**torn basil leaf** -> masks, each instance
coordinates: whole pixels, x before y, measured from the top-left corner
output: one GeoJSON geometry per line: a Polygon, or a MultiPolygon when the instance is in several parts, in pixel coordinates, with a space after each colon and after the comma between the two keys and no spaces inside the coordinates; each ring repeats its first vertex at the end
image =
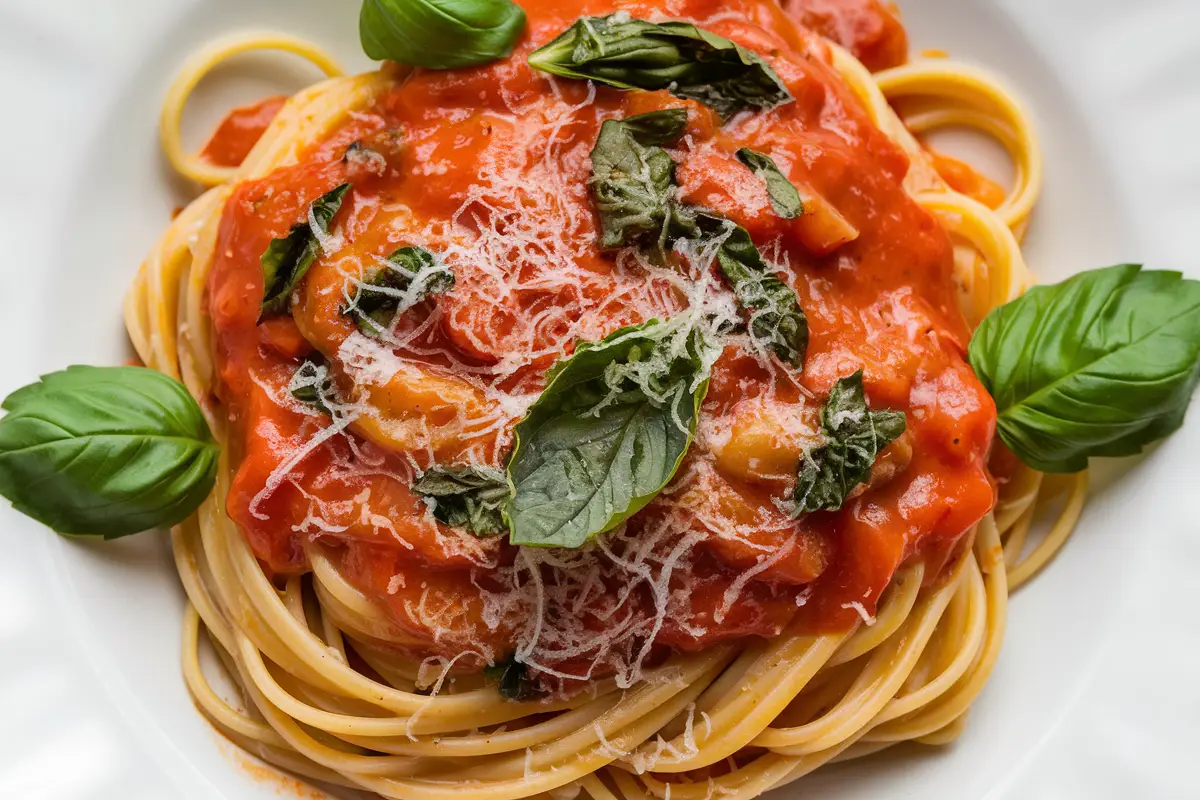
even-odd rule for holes
{"type": "Polygon", "coordinates": [[[607,120],[603,124],[591,155],[592,165],[591,190],[601,224],[601,246],[605,249],[614,249],[641,243],[661,259],[666,250],[671,209],[674,203],[675,183],[675,162],[660,146],[674,141],[682,134],[687,120],[686,109],[672,109],[635,116],[622,120],[607,120]]]}
{"type": "Polygon", "coordinates": [[[739,302],[749,315],[748,331],[755,342],[772,350],[785,362],[796,367],[803,367],[808,341],[808,328],[807,319],[794,291],[775,276],[744,228],[736,226],[717,253],[718,264],[726,278],[730,283],[739,302]]]}
{"type": "Polygon", "coordinates": [[[803,367],[808,341],[808,325],[806,316],[793,290],[777,278],[744,228],[715,215],[700,212],[693,215],[689,238],[724,238],[716,254],[718,265],[731,287],[740,305],[748,315],[748,332],[755,343],[776,353],[783,361],[796,367],[803,367]]]}
{"type": "Polygon", "coordinates": [[[748,148],[742,148],[737,151],[738,159],[755,173],[765,184],[772,208],[779,217],[786,219],[793,219],[803,214],[803,203],[797,189],[781,171],[771,158],[748,148]]]}
{"type": "Polygon", "coordinates": [[[328,233],[330,223],[342,204],[343,200],[351,185],[347,183],[340,185],[311,203],[305,219],[293,225],[287,236],[274,239],[261,257],[264,286],[259,322],[269,317],[287,313],[291,295],[321,252],[321,245],[312,228],[312,220],[323,233],[328,233]]]}
{"type": "Polygon", "coordinates": [[[872,412],[867,406],[863,386],[863,374],[860,370],[835,384],[821,412],[821,429],[827,442],[810,452],[801,463],[794,497],[796,515],[822,510],[840,509],[852,491],[869,478],[871,469],[880,451],[903,433],[907,425],[904,413],[889,410],[872,412]]]}
{"type": "Polygon", "coordinates": [[[975,332],[969,347],[969,362],[995,401],[998,410],[997,431],[1003,442],[1025,463],[1040,471],[1061,473],[1082,471],[1091,457],[1133,456],[1149,444],[1170,435],[1182,425],[1191,397],[1200,378],[1200,281],[1184,279],[1179,272],[1143,271],[1139,265],[1126,264],[1082,273],[1058,284],[1031,288],[1025,295],[992,311],[975,332]]]}
{"type": "Polygon", "coordinates": [[[517,701],[529,699],[534,696],[535,692],[532,680],[528,677],[526,665],[517,661],[514,657],[510,657],[484,669],[484,675],[493,680],[497,681],[497,689],[500,695],[506,699],[517,701]]]}
{"type": "Polygon", "coordinates": [[[288,389],[293,398],[322,412],[333,416],[328,400],[335,396],[336,392],[328,367],[318,354],[307,358],[293,374],[288,389]]]}
{"type": "Polygon", "coordinates": [[[589,80],[619,89],[669,90],[674,96],[695,100],[713,108],[724,120],[745,109],[769,109],[794,100],[774,70],[759,55],[731,41],[686,22],[655,23],[629,18],[627,14],[615,14],[603,17],[585,17],[529,56],[528,64],[546,73],[574,79],[589,80]]]}
{"type": "Polygon", "coordinates": [[[369,270],[364,276],[353,301],[341,310],[344,315],[355,314],[359,332],[376,338],[389,328],[395,315],[416,305],[432,295],[450,291],[455,285],[454,274],[433,253],[421,247],[407,246],[398,249],[389,256],[385,263],[369,270]]]}
{"type": "Polygon", "coordinates": [[[577,548],[594,536],[614,528],[649,503],[674,476],[691,442],[717,347],[699,329],[655,320],[621,329],[600,341],[580,344],[572,356],[551,368],[546,388],[515,429],[515,445],[508,464],[508,479],[514,491],[505,509],[512,545],[577,548]]]}
{"type": "Polygon", "coordinates": [[[686,128],[688,117],[687,108],[672,108],[640,114],[617,121],[628,129],[638,143],[647,146],[663,146],[671,144],[678,140],[686,128]]]}
{"type": "Polygon", "coordinates": [[[486,537],[503,533],[506,528],[501,512],[510,492],[506,476],[502,470],[477,466],[453,468],[435,467],[426,471],[412,484],[415,494],[435,500],[434,517],[444,524],[467,530],[477,536],[486,537]]]}

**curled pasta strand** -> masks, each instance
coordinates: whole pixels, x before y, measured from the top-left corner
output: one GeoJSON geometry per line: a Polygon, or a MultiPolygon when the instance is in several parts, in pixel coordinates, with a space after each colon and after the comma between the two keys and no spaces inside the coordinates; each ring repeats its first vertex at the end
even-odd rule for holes
{"type": "Polygon", "coordinates": [[[276,50],[295,54],[307,60],[318,68],[328,77],[338,77],[344,73],[334,58],[321,48],[310,41],[289,35],[274,33],[252,33],[233,36],[212,42],[192,55],[186,62],[168,89],[160,115],[160,142],[168,161],[177,173],[206,187],[216,186],[232,180],[237,173],[237,168],[218,166],[209,163],[188,151],[182,141],[181,130],[182,118],[187,101],[200,81],[215,68],[227,60],[243,53],[262,50],[276,50]]]}

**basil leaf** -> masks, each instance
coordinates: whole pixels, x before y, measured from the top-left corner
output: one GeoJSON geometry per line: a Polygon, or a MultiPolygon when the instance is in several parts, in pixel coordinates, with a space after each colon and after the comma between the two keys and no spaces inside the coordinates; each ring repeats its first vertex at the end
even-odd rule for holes
{"type": "Polygon", "coordinates": [[[821,426],[827,442],[807,455],[801,463],[795,492],[796,514],[841,508],[851,491],[869,478],[871,468],[880,450],[904,433],[906,425],[905,414],[894,411],[872,411],[867,407],[862,382],[863,374],[860,370],[835,384],[821,412],[821,426]]]}
{"type": "Polygon", "coordinates": [[[666,249],[670,216],[675,190],[675,161],[659,146],[678,139],[686,125],[687,113],[685,109],[671,109],[631,117],[624,120],[607,120],[603,124],[591,154],[592,165],[591,190],[601,224],[601,246],[606,249],[614,249],[640,243],[648,244],[661,261],[666,249]]]}
{"type": "Polygon", "coordinates": [[[432,295],[450,291],[455,285],[454,275],[433,253],[420,247],[406,246],[398,249],[389,256],[385,264],[365,275],[353,302],[342,309],[343,316],[356,312],[359,331],[368,336],[378,337],[389,327],[395,315],[414,306],[432,295]]]}
{"type": "Polygon", "coordinates": [[[419,495],[436,500],[433,516],[446,525],[465,529],[477,536],[484,537],[503,533],[507,529],[501,511],[511,492],[504,471],[485,467],[472,466],[457,468],[435,468],[425,471],[412,485],[413,491],[419,495]]]}
{"type": "Polygon", "coordinates": [[[777,215],[785,219],[793,219],[804,213],[802,200],[796,188],[780,170],[771,158],[748,148],[742,148],[737,151],[737,158],[755,173],[766,185],[771,205],[777,215]]]}
{"type": "Polygon", "coordinates": [[[336,391],[327,367],[319,355],[305,360],[293,375],[289,383],[289,393],[297,400],[332,416],[332,411],[328,400],[336,396],[336,391]]]}
{"type": "Polygon", "coordinates": [[[645,506],[673,478],[692,440],[701,403],[707,390],[712,345],[697,331],[682,330],[670,322],[653,321],[621,329],[598,342],[581,344],[572,356],[551,369],[545,389],[515,430],[515,446],[508,464],[508,478],[514,492],[505,509],[513,545],[577,547],[599,533],[610,530],[645,506]]]}
{"type": "Polygon", "coordinates": [[[803,367],[808,341],[807,318],[793,290],[776,277],[745,229],[719,216],[693,209],[686,209],[674,215],[677,236],[698,241],[722,239],[716,254],[718,265],[731,286],[740,305],[749,315],[748,332],[758,346],[772,350],[785,362],[797,367],[803,367]]]}
{"type": "Polygon", "coordinates": [[[160,526],[175,525],[191,514],[210,493],[215,480],[219,451],[199,407],[181,384],[147,367],[73,367],[43,376],[39,383],[19,389],[2,403],[9,413],[0,421],[0,492],[19,511],[64,534],[101,536],[113,538],[160,526]]]}
{"type": "Polygon", "coordinates": [[[507,699],[519,701],[528,699],[534,696],[535,692],[532,680],[528,678],[526,665],[515,660],[514,656],[483,669],[484,675],[489,678],[498,682],[497,688],[500,695],[507,699]]]}
{"type": "Polygon", "coordinates": [[[640,114],[617,121],[631,132],[633,137],[639,144],[661,146],[671,144],[678,140],[686,128],[689,112],[684,108],[671,108],[640,114]]]}
{"type": "Polygon", "coordinates": [[[529,56],[528,63],[536,69],[563,77],[593,81],[619,89],[668,90],[677,97],[696,100],[714,109],[724,120],[745,109],[770,109],[794,100],[774,70],[760,56],[727,39],[685,22],[652,23],[615,14],[604,17],[585,17],[529,56]]]}
{"type": "Polygon", "coordinates": [[[450,69],[484,64],[509,56],[525,27],[526,19],[524,10],[508,0],[363,0],[359,25],[361,46],[368,57],[375,60],[389,59],[400,63],[432,69],[450,69]]]}
{"type": "MultiPolygon", "coordinates": [[[[275,238],[261,257],[264,282],[264,292],[259,319],[260,323],[268,317],[287,313],[289,301],[292,293],[321,252],[321,246],[307,218],[295,224],[286,237],[275,238]]],[[[345,195],[350,188],[350,184],[342,184],[314,201],[310,206],[311,215],[323,233],[327,233],[330,222],[340,208],[345,195]]]]}
{"type": "Polygon", "coordinates": [[[604,122],[591,156],[593,164],[592,193],[601,223],[601,244],[606,250],[641,244],[660,262],[674,240],[725,236],[716,258],[740,303],[749,313],[749,333],[760,345],[776,352],[785,362],[802,367],[808,340],[807,319],[793,291],[773,275],[745,229],[724,219],[676,201],[675,161],[657,145],[667,143],[681,135],[687,120],[685,109],[674,109],[604,122]]]}
{"type": "Polygon", "coordinates": [[[1022,297],[992,311],[977,330],[969,346],[969,362],[997,404],[999,436],[1024,463],[1045,472],[1074,472],[1084,469],[1090,456],[1128,456],[1179,429],[1200,375],[1200,282],[1183,279],[1178,272],[1142,271],[1139,265],[1127,264],[1085,272],[1056,285],[1033,287],[1022,297]]]}
{"type": "Polygon", "coordinates": [[[800,306],[794,291],[775,276],[745,229],[735,225],[717,253],[718,264],[732,287],[739,303],[749,314],[748,329],[751,337],[761,346],[771,349],[784,361],[796,367],[803,367],[808,341],[808,327],[806,315],[800,306]]]}

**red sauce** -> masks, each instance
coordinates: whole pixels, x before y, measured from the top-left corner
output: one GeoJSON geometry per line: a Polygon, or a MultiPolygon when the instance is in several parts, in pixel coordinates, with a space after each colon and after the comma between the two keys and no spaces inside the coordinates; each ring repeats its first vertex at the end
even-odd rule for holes
{"type": "Polygon", "coordinates": [[[950,156],[931,151],[933,164],[938,173],[952,189],[970,197],[993,209],[998,208],[1003,202],[1006,196],[1004,188],[994,181],[980,173],[970,165],[950,156]]]}
{"type": "Polygon", "coordinates": [[[274,96],[252,104],[233,109],[221,123],[201,151],[201,158],[216,166],[225,167],[238,167],[252,149],[288,99],[286,96],[274,96]]]}
{"type": "Polygon", "coordinates": [[[849,50],[870,70],[877,71],[906,63],[908,47],[907,35],[899,20],[894,4],[871,0],[783,0],[782,6],[807,28],[838,43],[849,50]]]}
{"type": "MultiPolygon", "coordinates": [[[[598,90],[590,105],[583,82],[551,81],[526,66],[524,56],[584,15],[611,12],[608,0],[525,0],[529,29],[512,59],[470,70],[418,73],[304,153],[297,164],[235,187],[223,214],[207,298],[217,338],[221,398],[230,412],[237,469],[227,507],[266,569],[276,573],[304,572],[308,539],[326,542],[346,579],[389,608],[395,627],[388,637],[416,651],[456,654],[468,641],[511,652],[517,622],[483,623],[484,594],[517,551],[495,540],[474,545],[429,519],[421,502],[398,477],[409,459],[428,467],[430,447],[403,452],[364,440],[364,426],[313,451],[272,491],[263,491],[271,474],[330,422],[279,403],[301,358],[315,350],[332,360],[355,326],[338,312],[345,269],[409,243],[444,251],[450,219],[514,233],[523,219],[568,229],[570,264],[582,278],[572,287],[539,287],[532,251],[557,245],[541,240],[501,258],[511,276],[506,289],[486,273],[457,266],[455,291],[408,312],[414,329],[433,318],[428,342],[481,372],[516,354],[523,366],[492,381],[493,389],[537,391],[562,329],[545,321],[547,309],[564,308],[593,339],[654,313],[671,313],[683,300],[592,247],[597,225],[586,188],[590,150],[603,118],[687,105],[691,112],[678,175],[683,197],[744,225],[761,247],[777,247],[810,322],[808,361],[797,383],[782,381],[768,394],[769,374],[757,361],[731,345],[715,366],[703,416],[741,426],[772,414],[799,414],[805,393],[810,416],[836,380],[862,368],[870,405],[906,411],[909,431],[882,454],[872,485],[838,511],[793,521],[775,505],[794,487],[795,461],[753,476],[716,457],[718,437],[699,435],[675,487],[629,523],[634,535],[682,507],[699,542],[687,574],[670,583],[689,597],[690,618],[668,618],[657,643],[688,650],[743,636],[776,634],[800,612],[813,630],[843,629],[874,607],[898,566],[915,555],[939,566],[995,500],[985,463],[996,422],[994,405],[963,359],[969,331],[956,305],[950,241],[940,226],[903,191],[907,157],[876,129],[831,66],[824,43],[773,4],[754,0],[673,0],[666,10],[767,55],[797,101],[768,112],[740,116],[724,126],[707,108],[657,93],[598,90]],[[262,291],[260,254],[302,217],[309,202],[347,179],[354,187],[336,220],[345,247],[312,267],[291,316],[256,325],[262,291]],[[858,238],[822,256],[805,227],[773,215],[763,186],[734,157],[740,146],[770,153],[785,174],[857,228],[858,238]],[[480,191],[481,176],[524,157],[526,165],[543,163],[550,119],[569,105],[580,106],[554,131],[553,154],[566,178],[550,197],[537,177],[503,192],[480,191]],[[437,632],[414,607],[456,608],[455,630],[437,632]],[[725,600],[737,577],[783,547],[785,554],[744,584],[732,605],[725,600]],[[354,141],[382,155],[382,163],[344,158],[354,141]],[[309,513],[319,501],[327,531],[312,530],[309,513]]],[[[903,29],[876,2],[795,3],[796,16],[838,36],[876,67],[895,62],[904,49],[903,29]]],[[[473,441],[502,465],[512,422],[473,441]]],[[[447,357],[409,347],[397,355],[447,373],[447,357]]],[[[454,419],[456,399],[439,422],[439,398],[433,390],[422,408],[437,429],[454,419]]],[[[637,0],[620,5],[638,18],[659,14],[662,4],[637,0]]],[[[435,459],[453,462],[467,445],[439,443],[435,459]]],[[[642,591],[628,605],[652,608],[652,598],[642,591]]]]}

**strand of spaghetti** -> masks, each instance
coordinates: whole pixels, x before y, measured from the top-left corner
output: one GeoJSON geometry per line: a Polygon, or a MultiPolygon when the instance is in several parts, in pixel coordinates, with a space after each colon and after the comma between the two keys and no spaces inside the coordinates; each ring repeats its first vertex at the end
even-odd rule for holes
{"type": "Polygon", "coordinates": [[[183,285],[191,265],[190,240],[195,231],[212,217],[217,207],[217,193],[208,193],[192,203],[174,219],[139,270],[137,277],[126,297],[124,308],[126,328],[136,352],[145,365],[174,377],[179,378],[178,308],[181,302],[183,285]]]}
{"type": "Polygon", "coordinates": [[[415,742],[407,740],[394,742],[383,738],[358,737],[346,734],[340,735],[343,739],[360,746],[400,755],[424,755],[460,758],[493,755],[505,752],[522,751],[527,748],[562,739],[571,732],[593,725],[595,721],[614,708],[621,698],[617,693],[611,693],[566,711],[549,719],[510,731],[457,736],[440,736],[421,739],[415,742]]]}
{"type": "Polygon", "coordinates": [[[999,143],[1008,155],[1014,170],[1013,182],[1000,206],[994,210],[1013,228],[1017,225],[1008,219],[1003,211],[1024,202],[1023,198],[1036,188],[1031,184],[1029,158],[1038,151],[1036,147],[1030,150],[1004,120],[978,109],[954,107],[936,107],[916,113],[905,114],[902,119],[904,126],[916,136],[923,136],[933,131],[944,128],[965,128],[977,130],[999,143]]]}
{"type": "Polygon", "coordinates": [[[834,667],[852,661],[873,650],[893,635],[909,616],[920,592],[925,574],[924,564],[919,562],[899,571],[887,591],[887,597],[882,601],[874,626],[862,626],[843,644],[829,661],[827,667],[834,667]]]}
{"type": "Polygon", "coordinates": [[[202,574],[199,562],[200,555],[195,551],[195,543],[199,536],[196,520],[189,520],[172,530],[173,552],[177,569],[189,599],[189,604],[198,614],[209,632],[224,649],[229,650],[233,647],[233,636],[232,627],[224,612],[218,606],[208,589],[209,579],[202,574]]]}
{"type": "Polygon", "coordinates": [[[1017,144],[1008,151],[1013,154],[1020,178],[1017,183],[1015,195],[1006,200],[996,213],[1006,226],[1012,227],[1028,218],[1039,196],[1043,179],[1043,160],[1029,111],[999,79],[976,67],[939,59],[924,59],[880,72],[873,77],[881,93],[890,100],[909,95],[919,95],[965,102],[989,114],[996,114],[1015,133],[1017,144]]]}
{"type": "Polygon", "coordinates": [[[1060,550],[1073,531],[1081,514],[1086,498],[1088,482],[1088,474],[1086,470],[1069,477],[1069,493],[1066,506],[1048,534],[1029,555],[1014,566],[1008,577],[1009,590],[1013,591],[1025,583],[1050,562],[1060,550]]]}
{"type": "Polygon", "coordinates": [[[806,636],[786,631],[751,668],[740,686],[711,707],[707,712],[712,721],[713,735],[696,734],[697,748],[695,754],[670,765],[670,771],[677,772],[713,764],[750,744],[806,685],[831,657],[846,635],[806,636]]]}
{"type": "Polygon", "coordinates": [[[250,33],[238,35],[215,41],[193,54],[185,63],[168,89],[160,114],[160,142],[168,161],[180,175],[206,186],[216,186],[232,180],[238,173],[238,168],[215,166],[190,153],[182,143],[181,130],[182,116],[187,102],[199,82],[215,68],[228,59],[247,52],[261,50],[277,50],[298,55],[315,65],[328,77],[338,77],[344,73],[332,56],[310,41],[287,35],[274,33],[250,33]]]}
{"type": "Polygon", "coordinates": [[[1027,510],[1035,505],[1042,491],[1043,474],[1022,465],[1004,485],[995,510],[996,524],[1002,534],[1007,533],[1027,510]]]}
{"type": "Polygon", "coordinates": [[[975,546],[975,556],[984,575],[987,603],[987,623],[985,640],[970,668],[950,691],[943,694],[934,701],[908,716],[887,722],[867,732],[863,738],[867,741],[902,741],[915,739],[938,731],[965,713],[988,679],[997,659],[1003,638],[1007,609],[1007,578],[998,531],[993,521],[986,518],[979,526],[975,546]]]}
{"type": "Polygon", "coordinates": [[[1020,296],[1033,282],[1032,276],[1025,264],[1019,245],[1010,229],[1000,221],[992,211],[980,203],[957,193],[949,192],[926,192],[917,197],[918,202],[937,217],[946,229],[968,240],[982,255],[987,272],[986,280],[980,282],[988,287],[986,295],[989,299],[989,308],[1000,306],[1020,296]]]}
{"type": "Polygon", "coordinates": [[[271,727],[238,712],[217,695],[204,677],[199,658],[200,617],[189,603],[185,609],[181,651],[185,683],[195,699],[211,720],[225,730],[277,747],[286,745],[284,741],[271,727]]]}
{"type": "Polygon", "coordinates": [[[968,612],[965,631],[955,637],[952,649],[954,659],[932,680],[924,682],[919,689],[897,695],[871,723],[875,725],[904,716],[928,705],[948,691],[966,672],[982,649],[987,635],[987,591],[983,576],[977,561],[972,557],[968,560],[965,588],[967,595],[968,612]]]}
{"type": "Polygon", "coordinates": [[[916,738],[915,742],[932,746],[942,746],[950,744],[957,740],[965,730],[969,711],[963,714],[944,727],[930,734],[916,738]]]}
{"type": "Polygon", "coordinates": [[[581,788],[583,788],[593,800],[618,800],[617,796],[612,793],[600,780],[595,773],[583,776],[579,781],[581,788]]]}
{"type": "Polygon", "coordinates": [[[833,708],[813,722],[794,728],[766,728],[751,742],[755,746],[766,747],[785,755],[809,755],[837,746],[867,727],[872,719],[894,698],[919,658],[965,574],[963,567],[969,559],[961,559],[944,586],[922,598],[902,628],[873,653],[845,697],[833,708]]]}
{"type": "MultiPolygon", "coordinates": [[[[1003,544],[1006,566],[1010,570],[1017,564],[1021,557],[1031,528],[1036,510],[1036,505],[1031,506],[1020,516],[1003,538],[1003,544]]],[[[1010,591],[1012,590],[1010,575],[1010,591]]]]}

